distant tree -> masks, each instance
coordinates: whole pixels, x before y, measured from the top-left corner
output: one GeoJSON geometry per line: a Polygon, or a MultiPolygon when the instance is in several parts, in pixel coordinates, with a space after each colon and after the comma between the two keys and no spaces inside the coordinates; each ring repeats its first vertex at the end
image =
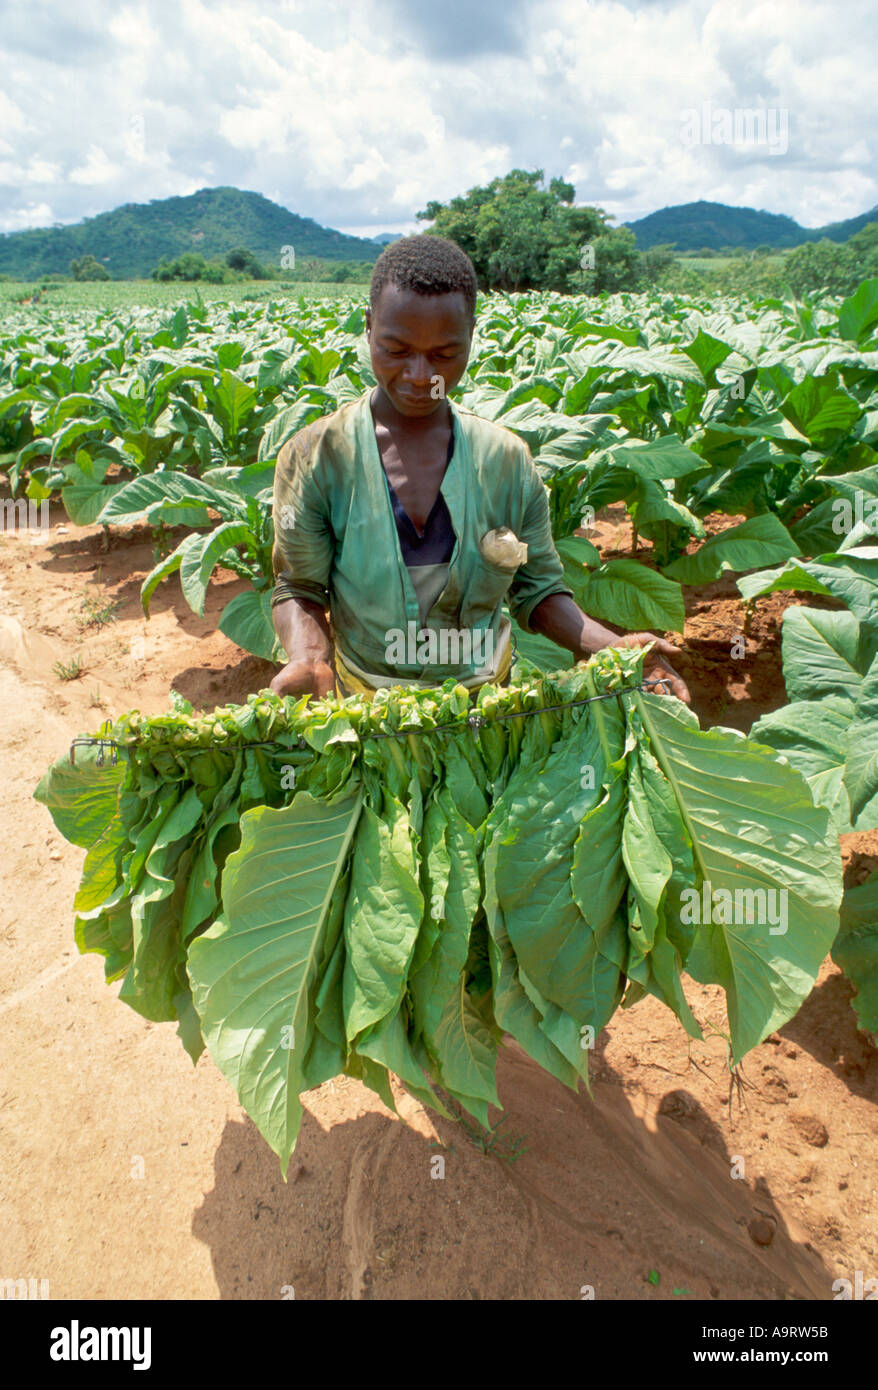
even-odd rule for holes
{"type": "Polygon", "coordinates": [[[784,267],[784,279],[795,294],[825,290],[834,294],[846,295],[852,292],[862,280],[878,274],[878,249],[875,242],[874,224],[869,224],[845,243],[836,243],[826,238],[797,247],[787,255],[784,267]]]}
{"type": "Polygon", "coordinates": [[[432,200],[417,218],[432,223],[426,232],[454,240],[472,259],[481,288],[514,291],[545,289],[564,291],[617,287],[621,277],[625,288],[633,288],[641,273],[632,232],[612,228],[604,211],[596,207],[574,207],[575,186],[555,177],[545,187],[543,170],[516,170],[450,200],[447,205],[432,200]],[[603,265],[598,264],[599,245],[603,265]]]}
{"type": "Polygon", "coordinates": [[[242,274],[243,278],[260,280],[269,278],[267,272],[253,252],[243,246],[238,246],[227,253],[225,260],[228,267],[242,274]]]}
{"type": "Polygon", "coordinates": [[[847,244],[854,250],[857,255],[868,255],[878,247],[878,223],[870,222],[850,237],[847,244]]]}
{"type": "Polygon", "coordinates": [[[709,292],[710,272],[693,266],[691,260],[676,256],[671,265],[662,272],[660,278],[660,289],[675,294],[704,294],[709,292]]]}
{"type": "Polygon", "coordinates": [[[575,200],[575,186],[559,178],[553,178],[550,183],[549,188],[550,195],[557,198],[559,202],[568,205],[572,205],[575,200]]]}
{"type": "Polygon", "coordinates": [[[796,296],[824,289],[833,295],[847,295],[869,272],[858,273],[857,268],[857,253],[849,243],[832,242],[825,237],[817,242],[808,242],[789,253],[784,265],[784,279],[796,296]]]}
{"type": "Polygon", "coordinates": [[[353,282],[358,281],[362,282],[370,278],[372,268],[371,263],[343,262],[336,265],[334,269],[326,272],[329,281],[337,283],[353,282]]]}
{"type": "Polygon", "coordinates": [[[280,269],[269,277],[291,282],[368,283],[374,263],[370,261],[341,261],[312,257],[296,258],[295,270],[286,270],[280,269]]]}
{"type": "Polygon", "coordinates": [[[595,277],[592,289],[596,293],[604,292],[613,293],[628,289],[640,288],[643,280],[643,258],[636,248],[635,233],[625,227],[611,229],[594,241],[595,277]]]}
{"type": "Polygon", "coordinates": [[[109,280],[110,276],[105,267],[98,262],[92,254],[88,253],[70,261],[70,271],[76,281],[98,281],[109,280]]]}
{"type": "Polygon", "coordinates": [[[234,278],[233,274],[223,265],[217,262],[209,262],[197,252],[186,252],[170,262],[164,257],[151,273],[151,278],[161,282],[180,281],[203,281],[209,283],[223,283],[228,279],[234,278]]]}
{"type": "Polygon", "coordinates": [[[675,264],[675,254],[672,247],[668,245],[659,245],[650,248],[642,254],[642,270],[644,279],[651,284],[656,284],[665,280],[669,271],[675,264]]]}
{"type": "Polygon", "coordinates": [[[773,248],[772,258],[756,256],[752,254],[732,258],[731,262],[706,272],[708,278],[704,289],[709,293],[734,293],[765,297],[775,297],[782,293],[784,285],[783,266],[776,263],[777,248],[773,248]]]}

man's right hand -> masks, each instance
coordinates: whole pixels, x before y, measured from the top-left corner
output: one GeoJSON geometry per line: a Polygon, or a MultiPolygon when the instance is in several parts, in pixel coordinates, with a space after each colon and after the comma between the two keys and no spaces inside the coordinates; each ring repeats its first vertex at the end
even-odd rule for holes
{"type": "Polygon", "coordinates": [[[270,689],[275,693],[282,696],[297,696],[305,694],[312,694],[319,699],[335,693],[336,677],[331,665],[324,660],[306,659],[298,659],[289,662],[276,674],[270,684],[270,689]]]}
{"type": "Polygon", "coordinates": [[[270,682],[270,690],[279,695],[299,696],[309,694],[320,699],[335,692],[336,679],[332,664],[333,652],[332,636],[325,611],[318,603],[309,600],[293,598],[276,604],[272,611],[275,629],[281,646],[287,654],[294,654],[270,682]]]}

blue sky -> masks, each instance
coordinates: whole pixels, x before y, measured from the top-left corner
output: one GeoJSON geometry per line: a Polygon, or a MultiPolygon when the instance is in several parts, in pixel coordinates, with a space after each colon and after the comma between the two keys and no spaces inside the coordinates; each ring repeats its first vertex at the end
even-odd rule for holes
{"type": "Polygon", "coordinates": [[[878,45],[878,7],[870,0],[747,0],[442,0],[277,0],[108,2],[99,0],[0,0],[0,231],[72,222],[128,202],[149,201],[221,184],[259,192],[300,214],[353,234],[414,230],[416,211],[516,167],[539,168],[575,183],[578,202],[599,204],[621,223],[669,204],[702,198],[789,214],[808,227],[851,216],[878,204],[874,74],[878,45]]]}

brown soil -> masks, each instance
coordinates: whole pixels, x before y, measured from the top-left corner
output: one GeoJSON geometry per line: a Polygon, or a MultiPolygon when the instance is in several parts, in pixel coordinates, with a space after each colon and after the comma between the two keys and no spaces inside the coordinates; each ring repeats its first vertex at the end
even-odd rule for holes
{"type": "MultiPolygon", "coordinates": [[[[580,1299],[590,1287],[598,1299],[831,1299],[834,1278],[877,1274],[875,1141],[876,1050],[857,1031],[849,985],[829,960],[799,1015],[747,1057],[731,1086],[724,1041],[716,1033],[690,1045],[673,1016],[651,999],[615,1016],[594,1050],[593,1095],[574,1095],[545,1075],[513,1044],[503,1051],[498,1072],[506,1116],[489,1148],[455,1123],[433,1117],[399,1090],[402,1124],[362,1085],[342,1077],[311,1092],[289,1181],[208,1057],[193,1070],[170,1025],[152,1025],[118,1003],[97,957],[79,957],[73,942],[71,909],[83,855],[63,840],[31,793],[43,770],[75,737],[125,709],[162,712],[171,686],[202,706],[239,699],[265,684],[273,668],[241,653],[216,630],[216,615],[241,585],[233,576],[211,589],[204,620],[189,612],[175,579],[158,589],[148,625],[140,613],[137,590],[153,559],[148,532],[135,530],[102,549],[99,528],[75,529],[54,509],[48,543],[25,536],[0,536],[0,721],[8,813],[0,905],[0,1009],[5,1066],[0,1087],[0,1277],[48,1278],[53,1298],[580,1299]],[[83,628],[85,598],[121,604],[113,622],[83,628]],[[54,668],[79,652],[83,673],[62,681],[54,668]]],[[[742,728],[783,701],[778,624],[784,607],[802,596],[775,595],[758,603],[740,659],[730,654],[746,618],[732,580],[723,579],[692,600],[680,664],[702,719],[742,728]]],[[[878,834],[848,837],[844,856],[852,879],[877,861],[878,834]]],[[[723,1027],[722,992],[689,982],[690,1003],[703,1022],[723,1027]]],[[[601,548],[631,544],[613,517],[599,522],[601,548]]]]}

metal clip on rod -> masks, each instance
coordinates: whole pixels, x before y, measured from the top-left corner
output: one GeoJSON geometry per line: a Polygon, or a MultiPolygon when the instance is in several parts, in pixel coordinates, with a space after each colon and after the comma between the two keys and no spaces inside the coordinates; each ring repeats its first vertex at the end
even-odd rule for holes
{"type": "Polygon", "coordinates": [[[647,692],[656,687],[660,688],[666,696],[673,694],[669,678],[658,678],[653,680],[645,680],[642,684],[642,689],[647,692]]]}
{"type": "Polygon", "coordinates": [[[72,740],[70,748],[70,763],[75,766],[75,750],[77,746],[98,747],[99,751],[95,766],[101,767],[105,766],[104,752],[105,748],[111,750],[110,765],[115,766],[118,760],[117,756],[118,744],[112,739],[82,737],[72,740]]]}

